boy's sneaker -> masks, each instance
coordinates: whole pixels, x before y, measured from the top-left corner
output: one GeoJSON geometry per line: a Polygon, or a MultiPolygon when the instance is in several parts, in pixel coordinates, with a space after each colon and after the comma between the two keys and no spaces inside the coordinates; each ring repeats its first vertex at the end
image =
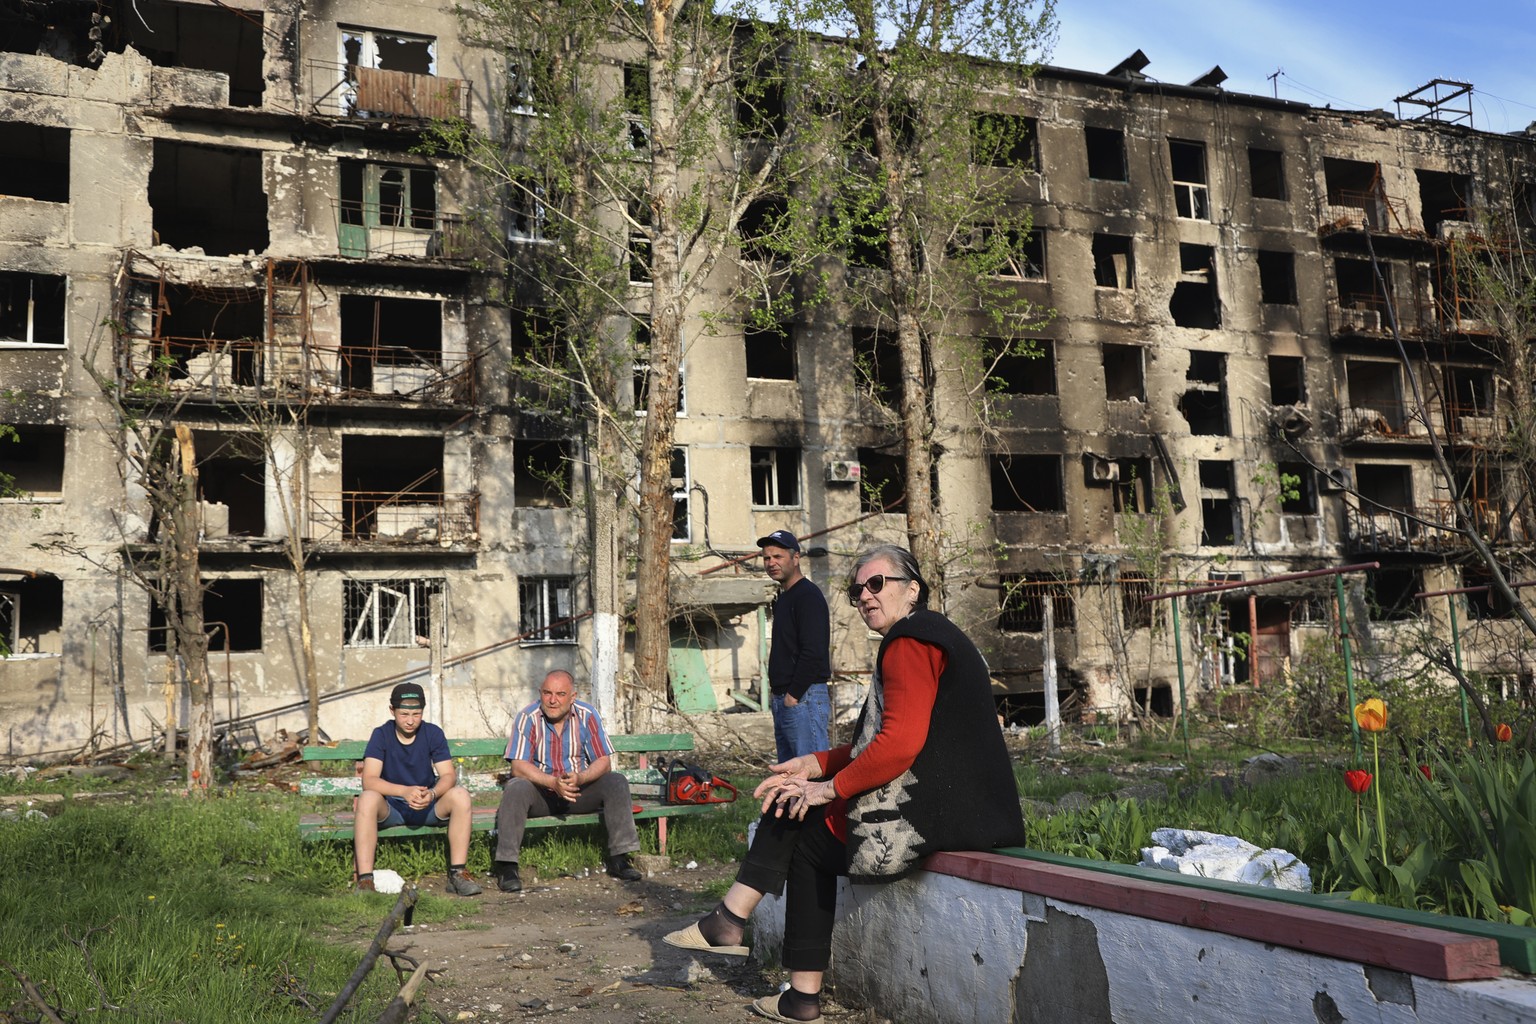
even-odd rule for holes
{"type": "Polygon", "coordinates": [[[373,876],[371,874],[365,877],[359,878],[355,881],[354,892],[377,892],[373,876]]]}
{"type": "Polygon", "coordinates": [[[483,890],[481,886],[472,879],[466,872],[458,871],[451,871],[448,876],[446,889],[449,893],[460,896],[472,896],[480,894],[483,890]]]}
{"type": "Polygon", "coordinates": [[[630,854],[621,854],[609,858],[606,865],[607,874],[624,882],[632,882],[642,880],[643,874],[632,864],[630,854]]]}
{"type": "Polygon", "coordinates": [[[522,884],[519,873],[517,862],[496,861],[493,866],[493,870],[497,878],[500,891],[510,893],[522,891],[522,884]]]}

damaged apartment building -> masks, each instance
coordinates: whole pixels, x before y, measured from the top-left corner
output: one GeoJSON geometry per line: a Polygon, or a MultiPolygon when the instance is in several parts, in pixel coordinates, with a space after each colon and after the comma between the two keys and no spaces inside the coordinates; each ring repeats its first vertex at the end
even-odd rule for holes
{"type": "MultiPolygon", "coordinates": [[[[218,721],[266,732],[302,726],[305,693],[291,537],[301,537],[326,731],[357,737],[383,717],[387,682],[412,672],[429,681],[429,717],[464,735],[500,732],[551,667],[590,670],[594,578],[584,437],[553,436],[519,411],[513,360],[528,319],[500,302],[470,230],[466,170],[419,152],[424,126],[446,116],[492,128],[495,62],[466,42],[453,6],[403,2],[0,0],[0,422],[16,428],[0,459],[18,494],[0,500],[0,702],[6,755],[142,740],[186,712],[185,692],[167,702],[166,616],[116,568],[155,537],[114,427],[115,407],[146,387],[174,403],[198,469],[204,604],[218,721]]],[[[998,362],[1001,417],[984,431],[942,414],[964,400],[941,392],[936,486],[955,558],[947,606],[988,654],[998,692],[1027,718],[1042,706],[1042,629],[1050,606],[1061,696],[1086,713],[1175,712],[1172,636],[1146,594],[1190,581],[1250,579],[1368,560],[1382,569],[1349,580],[1359,632],[1385,650],[1399,630],[1444,624],[1446,604],[1414,596],[1481,579],[1447,525],[1452,494],[1432,470],[1429,432],[1391,338],[1394,319],[1478,527],[1506,553],[1524,549],[1529,512],[1498,453],[1509,379],[1457,282],[1456,241],[1475,234],[1481,210],[1529,195],[1532,141],[1452,123],[1330,110],[1223,91],[1217,72],[1185,87],[1150,81],[1139,56],[1104,74],[1048,67],[985,112],[1028,125],[1029,168],[1013,171],[1036,227],[1000,276],[1054,316],[1039,332],[1040,356],[998,362]]],[[[782,527],[808,538],[807,575],[834,593],[862,546],[905,538],[905,517],[882,509],[901,482],[897,435],[881,402],[890,337],[853,317],[807,316],[783,336],[705,328],[693,311],[674,455],[678,597],[670,691],[685,711],[759,706],[773,586],[747,561],[756,537],[782,527]]],[[[1185,652],[1200,687],[1278,682],[1308,635],[1331,637],[1330,585],[1294,585],[1202,605],[1185,652]]],[[[834,670],[854,693],[875,648],[846,602],[833,601],[834,670]]],[[[1475,656],[1493,679],[1516,681],[1528,667],[1513,634],[1475,656]]],[[[1474,597],[1466,611],[1493,630],[1508,610],[1474,597]]]]}

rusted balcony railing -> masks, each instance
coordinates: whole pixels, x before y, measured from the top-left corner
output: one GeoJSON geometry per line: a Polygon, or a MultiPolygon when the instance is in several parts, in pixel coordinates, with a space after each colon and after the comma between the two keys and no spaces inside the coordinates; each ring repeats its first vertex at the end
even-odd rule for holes
{"type": "Polygon", "coordinates": [[[469,117],[471,84],[466,80],[399,71],[390,71],[328,61],[309,60],[305,65],[312,111],[318,115],[379,121],[401,120],[424,121],[469,117]]]}
{"type": "Polygon", "coordinates": [[[309,514],[310,537],[313,542],[373,543],[397,546],[445,546],[471,544],[478,540],[478,495],[473,493],[427,492],[341,491],[337,492],[311,492],[309,514]]]}
{"type": "Polygon", "coordinates": [[[1406,507],[1390,510],[1374,506],[1362,507],[1346,506],[1348,538],[1355,551],[1403,551],[1422,550],[1437,546],[1445,534],[1425,523],[1437,523],[1443,511],[1433,505],[1428,508],[1406,507]]]}
{"type": "Polygon", "coordinates": [[[335,200],[333,207],[339,254],[346,257],[366,258],[414,257],[450,261],[468,261],[477,255],[471,230],[462,217],[429,209],[393,206],[377,202],[349,200],[335,200]]]}
{"type": "Polygon", "coordinates": [[[1335,335],[1364,335],[1391,339],[1392,315],[1396,315],[1398,330],[1403,336],[1418,337],[1436,328],[1436,312],[1432,307],[1375,293],[1357,293],[1340,296],[1338,303],[1329,302],[1328,311],[1331,333],[1335,335]]]}
{"type": "Polygon", "coordinates": [[[1323,211],[1320,233],[1325,236],[1342,231],[1360,231],[1368,228],[1373,231],[1391,233],[1406,233],[1405,204],[1402,199],[1373,191],[1339,190],[1329,192],[1323,211]]]}
{"type": "Polygon", "coordinates": [[[1370,436],[1389,438],[1406,438],[1412,436],[1424,436],[1426,432],[1423,423],[1413,417],[1400,399],[1362,397],[1341,409],[1340,437],[1347,440],[1370,436]]]}

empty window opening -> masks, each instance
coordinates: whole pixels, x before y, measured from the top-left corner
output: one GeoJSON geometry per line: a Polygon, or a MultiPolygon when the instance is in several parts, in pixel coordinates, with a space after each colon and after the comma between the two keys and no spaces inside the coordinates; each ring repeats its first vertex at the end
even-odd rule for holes
{"type": "Polygon", "coordinates": [[[1260,281],[1261,301],[1266,304],[1281,305],[1296,305],[1297,299],[1293,252],[1261,250],[1256,255],[1260,281]]]}
{"type": "Polygon", "coordinates": [[[1396,363],[1380,361],[1348,360],[1345,367],[1348,398],[1345,427],[1347,432],[1370,430],[1391,434],[1399,434],[1405,432],[1406,418],[1402,401],[1399,368],[1396,363]]]}
{"type": "Polygon", "coordinates": [[[576,638],[573,601],[573,579],[568,576],[549,576],[545,577],[526,577],[519,580],[518,590],[519,604],[519,630],[524,644],[550,643],[573,643],[576,638]]]}
{"type": "Polygon", "coordinates": [[[443,476],[443,441],[441,437],[349,434],[342,437],[343,537],[349,540],[433,541],[450,535],[439,520],[444,511],[443,476]]]}
{"type": "Polygon", "coordinates": [[[981,166],[1006,167],[1032,169],[1037,166],[1037,150],[1038,128],[1035,118],[999,113],[983,113],[972,116],[972,163],[981,166]]]}
{"type": "Polygon", "coordinates": [[[262,646],[263,581],[241,577],[210,580],[204,593],[203,606],[204,629],[209,639],[210,651],[222,651],[226,649],[233,652],[260,651],[262,646]]]}
{"type": "Polygon", "coordinates": [[[1139,345],[1103,344],[1102,357],[1106,386],[1106,396],[1109,401],[1145,401],[1144,353],[1139,345]]]}
{"type": "Polygon", "coordinates": [[[1298,405],[1306,402],[1305,373],[1305,361],[1303,357],[1270,355],[1267,360],[1272,405],[1298,405]]]}
{"type": "Polygon", "coordinates": [[[980,340],[989,389],[999,394],[1020,395],[1053,395],[1057,393],[1057,386],[1053,342],[1045,339],[1023,340],[1010,340],[999,338],[985,338],[980,340]]]}
{"type": "Polygon", "coordinates": [[[1150,628],[1153,623],[1154,604],[1144,599],[1153,593],[1152,581],[1143,573],[1135,572],[1128,573],[1122,572],[1119,577],[1120,603],[1123,628],[1129,631],[1150,628]]]}
{"type": "Polygon", "coordinates": [[[1335,259],[1335,281],[1340,309],[1339,330],[1378,332],[1388,328],[1388,319],[1385,311],[1390,297],[1390,267],[1384,267],[1382,278],[1378,279],[1370,260],[1340,257],[1335,259]]]}
{"type": "MultiPolygon", "coordinates": [[[[1486,587],[1487,589],[1470,591],[1465,594],[1468,616],[1477,619],[1506,619],[1515,616],[1514,606],[1492,587],[1493,575],[1484,565],[1467,565],[1462,568],[1462,587],[1486,587]]],[[[1516,578],[1509,566],[1503,566],[1501,571],[1507,581],[1516,578]]]]}
{"type": "Polygon", "coordinates": [[[753,508],[771,508],[798,507],[800,503],[800,471],[801,449],[797,447],[776,447],[754,446],[749,448],[752,497],[753,508]]]}
{"type": "Polygon", "coordinates": [[[789,241],[785,236],[787,227],[788,207],[784,198],[775,197],[757,201],[747,206],[738,223],[742,260],[760,263],[773,263],[782,259],[789,241]]]}
{"type": "Polygon", "coordinates": [[[961,260],[969,272],[1005,279],[1038,281],[1046,278],[1046,245],[1043,231],[1036,229],[1028,232],[1015,228],[1001,229],[991,224],[980,224],[958,231],[953,243],[947,247],[948,258],[961,260]]]}
{"type": "Polygon", "coordinates": [[[648,150],[650,143],[650,82],[649,69],[646,65],[637,63],[626,63],[623,68],[624,104],[628,143],[631,149],[637,151],[648,150]]]}
{"type": "Polygon", "coordinates": [[[1043,631],[1046,605],[1050,605],[1053,629],[1072,629],[1076,627],[1075,604],[1067,583],[1056,574],[1044,573],[1003,573],[1000,578],[998,629],[1004,632],[1038,633],[1043,631]]]}
{"type": "Polygon", "coordinates": [[[991,509],[1000,512],[1065,512],[1062,460],[1058,455],[1022,455],[1004,454],[989,456],[991,488],[991,509]]]}
{"type": "Polygon", "coordinates": [[[1186,379],[1191,385],[1179,398],[1178,409],[1189,423],[1192,435],[1223,436],[1229,432],[1227,417],[1227,404],[1225,392],[1225,353],[1191,351],[1186,379]]]}
{"type": "Polygon", "coordinates": [[[513,486],[514,506],[519,507],[546,508],[564,508],[570,506],[573,481],[573,464],[569,441],[562,439],[540,439],[519,437],[514,441],[515,459],[513,486]]]}
{"type": "Polygon", "coordinates": [[[1096,286],[1119,289],[1131,289],[1133,284],[1132,239],[1128,236],[1102,234],[1093,235],[1092,248],[1096,286]]]}
{"type": "MultiPolygon", "coordinates": [[[[0,123],[0,152],[5,154],[4,160],[0,160],[0,195],[58,203],[69,203],[70,131],[64,128],[48,127],[12,121],[0,123]]],[[[4,21],[0,21],[0,36],[4,35],[4,21]]]]}
{"type": "Polygon", "coordinates": [[[0,436],[0,474],[11,478],[11,487],[31,498],[62,498],[65,455],[65,431],[63,427],[49,426],[16,425],[14,437],[0,436]]]}
{"type": "MultiPolygon", "coordinates": [[[[637,415],[645,413],[648,408],[652,367],[650,356],[652,338],[649,320],[633,325],[630,338],[632,357],[632,380],[634,408],[637,415]]],[[[686,368],[680,364],[678,368],[678,396],[676,410],[679,415],[686,414],[686,368]]]]}
{"type": "Polygon", "coordinates": [[[687,542],[691,540],[691,513],[690,502],[691,486],[689,453],[686,447],[673,447],[670,466],[673,507],[673,528],[671,540],[675,542],[687,542]]]}
{"type": "Polygon", "coordinates": [[[61,345],[65,343],[67,280],[65,276],[8,271],[0,271],[0,344],[15,343],[43,345],[61,345]]]}
{"type": "Polygon", "coordinates": [[[1413,511],[1413,492],[1410,466],[1388,464],[1357,464],[1354,468],[1355,487],[1360,495],[1357,508],[1352,513],[1352,531],[1358,539],[1368,540],[1373,548],[1389,550],[1397,549],[1411,544],[1421,533],[1420,523],[1410,515],[1413,511]]]}
{"type": "Polygon", "coordinates": [[[787,323],[753,319],[744,324],[744,338],[747,376],[751,378],[785,380],[796,380],[796,357],[795,336],[792,326],[787,323]]]}
{"type": "Polygon", "coordinates": [[[1088,174],[1091,179],[1115,181],[1127,181],[1127,169],[1123,130],[1088,126],[1084,130],[1088,161],[1088,174]]]}
{"type": "Polygon", "coordinates": [[[1171,686],[1164,684],[1150,687],[1138,686],[1133,688],[1133,696],[1137,705],[1147,710],[1155,718],[1174,718],[1174,704],[1171,686]]]}
{"type": "Polygon", "coordinates": [[[1377,230],[1386,230],[1390,227],[1388,202],[1381,185],[1380,167],[1378,163],[1334,158],[1324,158],[1324,167],[1329,217],[1344,227],[1368,226],[1377,230]]]}
{"type": "Polygon", "coordinates": [[[1116,513],[1147,513],[1153,509],[1153,472],[1151,459],[1142,457],[1114,459],[1110,462],[1111,472],[1112,503],[1116,513]]]}
{"type": "Polygon", "coordinates": [[[744,135],[753,136],[763,135],[778,136],[786,129],[786,110],[783,78],[778,69],[766,66],[736,68],[735,76],[736,122],[739,131],[744,135]]]}
{"type": "MultiPolygon", "coordinates": [[[[195,435],[200,499],[203,503],[203,535],[210,538],[230,536],[265,536],[265,460],[261,443],[249,434],[198,431],[195,435]]],[[[281,500],[291,502],[295,495],[282,495],[281,500]]]]}
{"type": "Polygon", "coordinates": [[[1180,273],[1168,308],[1176,325],[1195,329],[1213,329],[1219,327],[1221,322],[1220,306],[1216,284],[1216,273],[1213,247],[1180,243],[1180,273]]]}
{"type": "Polygon", "coordinates": [[[1444,369],[1444,397],[1447,429],[1457,432],[1491,434],[1494,397],[1493,375],[1490,370],[1451,366],[1444,369]]]}
{"type": "Polygon", "coordinates": [[[1177,216],[1186,219],[1210,220],[1210,204],[1207,180],[1205,146],[1203,142],[1173,139],[1169,138],[1169,147],[1172,178],[1177,216]]]}
{"type": "Polygon", "coordinates": [[[1294,515],[1314,515],[1318,508],[1315,474],[1310,466],[1301,462],[1282,462],[1277,465],[1277,482],[1280,488],[1280,506],[1282,513],[1294,515]]]}
{"type": "Polygon", "coordinates": [[[1417,618],[1420,614],[1419,599],[1414,596],[1422,590],[1420,569],[1404,566],[1384,565],[1378,569],[1365,572],[1365,594],[1370,620],[1375,621],[1403,621],[1417,618]]]}
{"type": "Polygon", "coordinates": [[[120,25],[126,30],[127,42],[156,66],[190,68],[223,73],[229,77],[230,103],[234,106],[260,106],[264,86],[262,13],[258,10],[234,10],[180,3],[138,3],[131,15],[120,18],[120,25]]]}
{"type": "Polygon", "coordinates": [[[1464,223],[1470,221],[1471,179],[1468,175],[1424,170],[1416,170],[1421,203],[1421,214],[1425,232],[1433,237],[1440,234],[1440,225],[1446,221],[1464,223]]]}
{"type": "Polygon", "coordinates": [[[430,168],[389,165],[343,160],[339,162],[340,193],[338,226],[340,251],[345,256],[360,257],[375,253],[399,255],[429,255],[431,240],[430,233],[438,227],[436,172],[430,168]]]}
{"type": "Polygon", "coordinates": [[[442,300],[342,294],[339,301],[341,332],[342,385],[350,389],[385,395],[419,397],[441,382],[443,311],[442,300]]]}
{"type": "Polygon", "coordinates": [[[1201,461],[1197,464],[1201,497],[1201,546],[1225,546],[1237,544],[1241,537],[1239,525],[1233,465],[1231,461],[1201,461]]]}
{"type": "Polygon", "coordinates": [[[262,153],[255,151],[187,144],[158,138],[154,143],[148,195],[153,214],[153,229],[157,242],[180,250],[199,246],[209,257],[263,253],[269,244],[267,196],[264,185],[262,153]]]}
{"type": "Polygon", "coordinates": [[[887,451],[873,448],[859,448],[857,452],[861,473],[859,487],[861,513],[875,512],[887,509],[895,513],[905,513],[905,463],[902,458],[887,451]]]}
{"type": "Polygon", "coordinates": [[[261,292],[253,288],[224,288],[166,283],[162,287],[162,300],[158,305],[150,292],[137,296],[154,307],[159,317],[147,350],[134,345],[130,352],[135,372],[142,376],[163,375],[174,381],[186,381],[193,387],[216,388],[233,384],[247,386],[257,383],[259,349],[265,330],[265,310],[261,292]]]}
{"type": "Polygon", "coordinates": [[[860,389],[880,404],[893,407],[898,403],[903,392],[903,376],[897,332],[883,328],[855,326],[851,330],[851,337],[855,374],[860,389]]]}
{"type": "Polygon", "coordinates": [[[438,634],[433,630],[433,620],[440,607],[444,590],[444,580],[426,579],[344,579],[344,625],[347,647],[417,647],[418,640],[429,641],[438,634]]]}
{"type": "Polygon", "coordinates": [[[651,280],[652,245],[649,229],[651,218],[650,205],[638,200],[631,200],[627,206],[630,220],[628,231],[628,280],[635,284],[648,284],[651,280]]]}
{"type": "Polygon", "coordinates": [[[62,581],[56,576],[40,575],[29,579],[7,580],[0,584],[0,657],[55,655],[62,653],[62,581]]]}
{"type": "Polygon", "coordinates": [[[1283,153],[1277,150],[1249,147],[1248,152],[1251,194],[1255,198],[1274,199],[1283,200],[1287,198],[1283,169],[1283,153]]]}

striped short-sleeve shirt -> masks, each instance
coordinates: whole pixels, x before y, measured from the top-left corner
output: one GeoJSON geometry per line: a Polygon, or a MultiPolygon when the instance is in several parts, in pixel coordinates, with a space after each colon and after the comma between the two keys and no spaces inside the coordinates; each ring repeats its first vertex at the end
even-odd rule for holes
{"type": "Polygon", "coordinates": [[[536,701],[520,711],[514,720],[505,754],[507,760],[528,760],[546,773],[557,775],[580,771],[599,758],[613,754],[613,750],[596,707],[581,701],[573,702],[570,711],[559,725],[550,723],[542,712],[541,704],[536,701]]]}

